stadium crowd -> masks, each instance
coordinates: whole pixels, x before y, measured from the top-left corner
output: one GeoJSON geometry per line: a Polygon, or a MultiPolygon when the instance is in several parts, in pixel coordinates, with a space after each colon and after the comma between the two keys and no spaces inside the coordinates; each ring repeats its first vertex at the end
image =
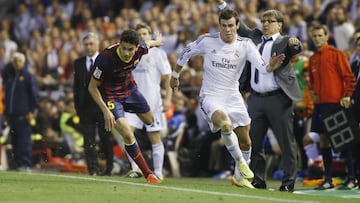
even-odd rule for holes
{"type": "MultiPolygon", "coordinates": [[[[73,83],[74,61],[84,54],[81,41],[85,33],[92,32],[98,34],[100,41],[100,50],[118,42],[121,33],[130,28],[134,29],[138,23],[144,23],[150,26],[154,32],[159,31],[162,35],[163,43],[162,47],[165,51],[171,66],[175,67],[178,57],[189,42],[193,41],[201,34],[218,32],[218,7],[214,0],[19,0],[1,2],[0,19],[0,69],[2,73],[11,62],[12,54],[16,52],[24,53],[26,57],[26,68],[34,75],[39,88],[39,104],[36,113],[36,122],[32,123],[32,140],[34,157],[33,162],[38,165],[44,160],[36,159],[36,150],[45,146],[54,157],[65,157],[80,164],[84,159],[83,137],[78,129],[79,120],[74,107],[72,87],[73,83]]],[[[304,100],[295,105],[296,118],[294,124],[295,135],[299,137],[298,142],[299,178],[309,176],[307,168],[320,160],[308,160],[302,141],[308,131],[313,105],[307,89],[307,66],[309,57],[316,51],[309,34],[313,26],[324,23],[329,29],[329,44],[346,53],[351,65],[358,60],[360,56],[356,51],[357,40],[360,35],[360,1],[354,0],[267,0],[227,0],[228,7],[238,12],[242,21],[250,28],[262,28],[261,15],[265,10],[274,9],[281,11],[284,16],[283,33],[297,37],[303,45],[303,50],[292,63],[298,78],[300,87],[303,92],[304,100]]],[[[233,169],[232,159],[221,140],[219,133],[213,134],[200,114],[198,96],[202,81],[203,67],[203,57],[192,57],[181,73],[179,90],[173,93],[171,110],[167,111],[168,129],[162,136],[167,158],[164,175],[173,176],[213,176],[217,178],[231,178],[233,169]]],[[[270,130],[264,142],[267,150],[268,158],[281,156],[270,130]]],[[[3,114],[1,143],[3,152],[10,139],[6,139],[7,121],[3,114]]],[[[137,130],[138,141],[143,151],[150,150],[148,142],[142,131],[137,130]]],[[[126,157],[119,155],[115,160],[123,168],[128,168],[126,157]]],[[[115,131],[114,148],[121,144],[121,140],[115,131]]],[[[268,175],[279,169],[268,164],[268,175]]],[[[9,159],[9,169],[13,167],[9,159]]]]}

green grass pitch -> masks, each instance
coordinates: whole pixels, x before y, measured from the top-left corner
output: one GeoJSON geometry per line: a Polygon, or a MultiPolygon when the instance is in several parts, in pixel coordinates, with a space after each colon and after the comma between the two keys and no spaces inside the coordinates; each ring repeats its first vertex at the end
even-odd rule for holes
{"type": "Polygon", "coordinates": [[[323,203],[335,203],[360,202],[360,189],[349,191],[341,191],[337,190],[325,191],[314,191],[297,183],[295,193],[287,193],[275,191],[280,185],[280,181],[269,181],[268,186],[273,190],[254,190],[235,187],[231,185],[229,180],[218,180],[210,178],[166,178],[162,184],[158,185],[147,184],[144,178],[136,179],[125,178],[120,176],[102,177],[91,177],[83,174],[61,173],[45,173],[41,172],[25,173],[2,171],[0,174],[0,202],[4,203],[111,203],[115,202],[122,203],[210,203],[233,203],[237,202],[252,203],[323,203]]]}

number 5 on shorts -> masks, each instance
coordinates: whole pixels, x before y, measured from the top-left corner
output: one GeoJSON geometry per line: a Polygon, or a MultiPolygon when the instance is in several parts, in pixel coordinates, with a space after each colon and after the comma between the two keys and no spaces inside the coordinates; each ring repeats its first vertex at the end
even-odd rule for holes
{"type": "Polygon", "coordinates": [[[115,107],[114,103],[110,101],[109,102],[108,100],[107,105],[109,109],[109,110],[113,110],[115,107]]]}

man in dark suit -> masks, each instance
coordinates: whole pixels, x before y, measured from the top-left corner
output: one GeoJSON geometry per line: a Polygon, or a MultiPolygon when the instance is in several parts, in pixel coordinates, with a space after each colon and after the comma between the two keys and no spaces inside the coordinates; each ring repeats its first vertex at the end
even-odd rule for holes
{"type": "MultiPolygon", "coordinates": [[[[354,75],[356,79],[356,85],[355,90],[352,96],[352,98],[354,101],[353,108],[356,110],[353,112],[360,112],[360,86],[359,82],[360,76],[360,37],[355,40],[355,49],[354,56],[355,54],[355,59],[351,64],[351,68],[354,75]]],[[[360,114],[356,113],[357,114],[354,114],[357,121],[358,122],[360,122],[360,114]]]]}
{"type": "Polygon", "coordinates": [[[74,84],[73,88],[75,107],[80,119],[81,131],[84,137],[84,144],[86,161],[89,175],[110,175],[113,168],[113,137],[112,133],[105,130],[104,123],[104,118],[101,110],[93,100],[88,91],[88,85],[90,80],[94,62],[99,53],[99,40],[97,35],[93,33],[86,33],[82,40],[85,55],[75,60],[74,65],[75,69],[74,76],[74,84]],[[96,149],[96,135],[98,135],[102,144],[101,148],[104,153],[106,161],[106,167],[101,173],[98,162],[98,153],[96,149]]]}
{"type": "Polygon", "coordinates": [[[262,17],[263,31],[262,35],[258,30],[253,31],[247,28],[245,24],[241,25],[238,31],[239,35],[244,36],[251,36],[251,39],[257,44],[264,60],[268,60],[271,55],[275,53],[277,54],[284,53],[286,57],[281,67],[273,72],[266,74],[259,74],[256,67],[251,66],[250,81],[250,95],[247,100],[249,113],[252,120],[250,131],[250,136],[252,140],[252,153],[250,167],[256,175],[253,181],[254,187],[262,188],[266,188],[265,171],[265,161],[262,144],[265,133],[269,127],[272,129],[279,143],[280,148],[282,152],[282,159],[284,174],[279,190],[293,192],[297,168],[297,150],[295,138],[293,132],[293,102],[302,101],[301,94],[296,77],[290,62],[292,57],[300,52],[302,47],[298,39],[285,36],[280,34],[283,23],[283,16],[278,10],[269,10],[264,12],[262,17]]]}
{"type": "MultiPolygon", "coordinates": [[[[249,114],[251,118],[250,136],[252,141],[252,152],[250,166],[255,175],[252,183],[255,188],[266,189],[266,177],[265,170],[266,166],[263,145],[263,139],[269,127],[272,129],[278,141],[282,154],[282,159],[284,174],[279,191],[293,192],[296,177],[297,163],[297,147],[293,131],[293,108],[294,102],[301,101],[302,97],[295,74],[291,65],[291,58],[295,55],[301,52],[302,48],[300,41],[296,38],[280,34],[284,20],[282,13],[277,10],[268,10],[263,13],[261,20],[263,27],[263,31],[256,29],[252,30],[242,22],[237,32],[241,36],[251,38],[258,47],[263,59],[267,62],[273,54],[285,54],[286,57],[281,67],[272,72],[264,73],[260,73],[256,67],[249,65],[247,69],[246,80],[247,88],[240,88],[245,91],[245,95],[250,95],[247,99],[249,114]]],[[[216,0],[220,9],[226,7],[226,3],[222,0],[216,0]]]]}
{"type": "MultiPolygon", "coordinates": [[[[360,109],[360,58],[360,37],[358,37],[355,41],[355,49],[354,53],[355,59],[351,64],[351,68],[354,75],[356,79],[356,83],[355,90],[353,93],[352,98],[353,103],[351,108],[356,122],[360,125],[360,113],[359,115],[360,109]]],[[[355,168],[355,173],[357,180],[358,185],[360,182],[360,142],[357,142],[353,147],[353,154],[356,164],[357,168],[355,168]]]]}

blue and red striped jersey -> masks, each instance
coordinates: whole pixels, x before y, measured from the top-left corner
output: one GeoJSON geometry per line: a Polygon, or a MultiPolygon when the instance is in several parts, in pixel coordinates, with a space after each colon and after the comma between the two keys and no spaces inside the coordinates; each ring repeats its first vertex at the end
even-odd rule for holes
{"type": "Polygon", "coordinates": [[[145,43],[141,42],[133,57],[129,62],[125,62],[121,60],[118,54],[117,50],[120,45],[120,43],[115,44],[101,51],[96,60],[94,64],[95,68],[93,72],[92,77],[102,83],[99,89],[102,96],[105,101],[120,101],[125,99],[131,94],[132,90],[137,89],[136,83],[133,77],[132,72],[136,67],[143,55],[148,54],[148,49],[145,43]]]}

